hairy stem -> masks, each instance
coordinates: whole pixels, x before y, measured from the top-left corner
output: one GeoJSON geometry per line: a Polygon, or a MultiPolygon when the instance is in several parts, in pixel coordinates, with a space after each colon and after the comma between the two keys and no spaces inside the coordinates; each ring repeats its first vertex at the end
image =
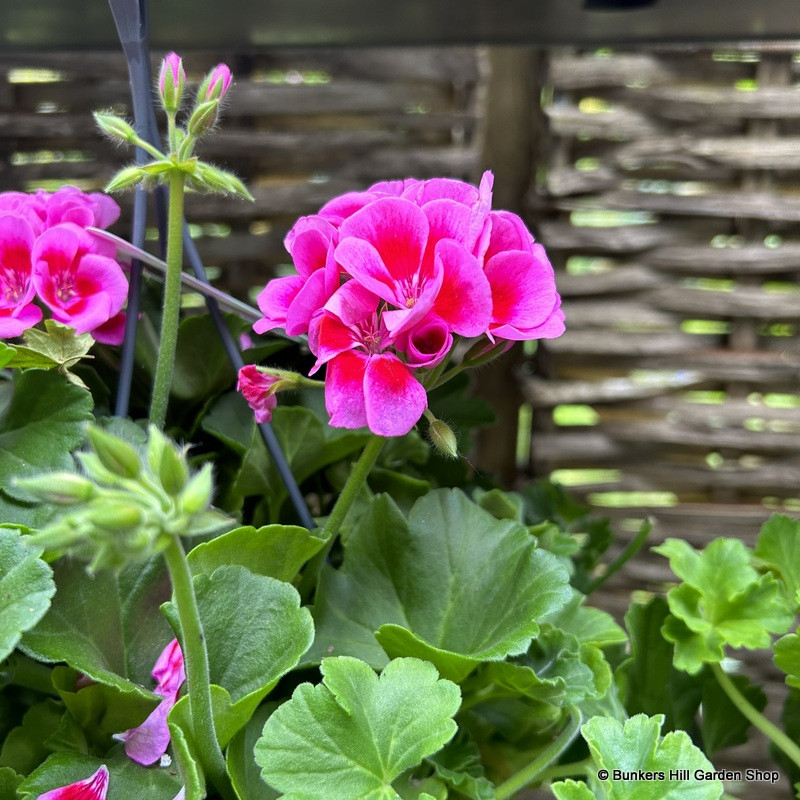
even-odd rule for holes
{"type": "Polygon", "coordinates": [[[757,728],[793,761],[800,768],[800,747],[781,730],[758,711],[739,690],[731,679],[724,671],[719,663],[715,663],[710,666],[721,687],[733,704],[747,720],[757,728]]]}
{"type": "Polygon", "coordinates": [[[575,706],[569,706],[569,720],[553,742],[530,763],[503,783],[496,787],[495,794],[496,800],[506,800],[530,784],[540,780],[548,766],[560,756],[572,742],[578,733],[582,720],[580,710],[575,706]]]}
{"type": "Polygon", "coordinates": [[[174,537],[164,554],[171,581],[182,634],[182,651],[187,679],[188,694],[193,737],[204,772],[225,800],[234,800],[235,794],[226,771],[225,761],[216,736],[210,689],[210,674],[206,646],[189,565],[180,538],[174,537]]]}
{"type": "Polygon", "coordinates": [[[309,563],[305,570],[299,589],[301,595],[305,600],[309,597],[318,579],[319,573],[337,537],[342,524],[349,510],[365,483],[370,472],[376,461],[385,441],[384,437],[372,434],[350,474],[341,493],[334,506],[321,535],[326,541],[324,546],[309,563]]]}
{"type": "Polygon", "coordinates": [[[609,565],[604,572],[589,583],[583,590],[587,596],[596,590],[601,586],[626,564],[641,548],[652,530],[652,522],[646,519],[641,525],[639,530],[636,535],[628,544],[615,560],[609,565]]]}
{"type": "Polygon", "coordinates": [[[177,342],[180,310],[182,257],[183,253],[183,215],[185,174],[175,171],[170,175],[167,241],[167,271],[165,282],[160,342],[152,395],[149,421],[160,429],[164,428],[171,386],[177,342]]]}

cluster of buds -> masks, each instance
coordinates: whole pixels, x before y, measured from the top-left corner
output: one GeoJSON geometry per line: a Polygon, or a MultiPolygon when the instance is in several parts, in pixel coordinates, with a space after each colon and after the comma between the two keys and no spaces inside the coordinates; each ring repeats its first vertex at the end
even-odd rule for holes
{"type": "Polygon", "coordinates": [[[116,174],[106,187],[106,192],[130,188],[140,184],[166,183],[174,172],[182,172],[193,188],[203,191],[237,195],[250,200],[254,199],[242,182],[230,173],[198,160],[192,153],[197,140],[211,132],[219,120],[221,105],[232,83],[232,73],[226,64],[219,64],[206,75],[196,93],[192,109],[184,126],[176,126],[176,116],[182,108],[186,76],[181,57],[172,52],[163,59],[157,84],[158,95],[168,119],[168,145],[166,154],[141,138],[130,124],[120,117],[107,113],[98,112],[93,115],[100,130],[112,139],[140,147],[154,157],[150,163],[125,167],[116,174]]]}
{"type": "Polygon", "coordinates": [[[55,473],[17,480],[19,486],[43,501],[70,507],[56,521],[29,537],[29,541],[50,550],[69,553],[90,560],[89,572],[104,568],[121,569],[130,562],[144,560],[166,548],[173,537],[202,535],[230,526],[232,520],[210,508],[213,491],[212,467],[209,463],[193,474],[189,471],[185,449],[180,448],[153,426],[149,430],[149,439],[146,449],[142,454],[130,443],[94,426],[89,426],[88,433],[91,449],[77,455],[85,474],[55,473]]]}

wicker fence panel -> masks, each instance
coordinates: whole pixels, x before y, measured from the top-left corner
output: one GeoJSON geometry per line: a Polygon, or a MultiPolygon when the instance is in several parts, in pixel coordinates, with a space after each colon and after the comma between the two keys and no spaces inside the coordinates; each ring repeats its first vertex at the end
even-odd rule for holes
{"type": "MultiPolygon", "coordinates": [[[[198,247],[207,264],[221,268],[226,286],[242,296],[248,288],[269,278],[275,265],[287,260],[282,244],[285,233],[299,215],[315,211],[333,195],[386,179],[443,175],[474,180],[479,160],[484,77],[481,55],[473,48],[421,49],[298,50],[289,48],[269,53],[190,53],[184,58],[192,84],[198,82],[206,71],[221,60],[231,65],[236,79],[220,131],[202,142],[200,154],[244,177],[255,197],[255,203],[197,195],[187,197],[187,217],[195,225],[198,247]]],[[[132,153],[115,147],[98,136],[89,112],[107,107],[120,114],[129,114],[129,90],[125,65],[121,53],[37,53],[0,57],[0,190],[50,188],[68,182],[90,191],[100,189],[118,167],[132,159],[132,153]]],[[[123,194],[118,198],[128,216],[130,197],[123,194]]]]}
{"type": "Polygon", "coordinates": [[[550,141],[531,200],[539,235],[551,253],[565,300],[568,332],[538,353],[537,374],[525,378],[525,395],[534,410],[533,467],[540,474],[556,473],[595,503],[626,519],[654,512],[663,535],[678,534],[700,543],[715,535],[740,534],[751,537],[772,506],[795,512],[800,502],[800,327],[800,192],[800,57],[790,48],[748,49],[737,48],[657,52],[553,52],[545,101],[550,141]]]}

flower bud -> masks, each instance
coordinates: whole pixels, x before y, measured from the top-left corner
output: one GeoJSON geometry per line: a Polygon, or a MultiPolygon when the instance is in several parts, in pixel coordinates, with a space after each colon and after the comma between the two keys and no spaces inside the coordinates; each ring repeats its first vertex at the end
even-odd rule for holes
{"type": "Polygon", "coordinates": [[[123,440],[95,426],[89,426],[87,431],[90,442],[101,463],[105,468],[119,477],[133,479],[137,477],[141,470],[141,462],[137,451],[129,444],[123,440]]]}
{"type": "Polygon", "coordinates": [[[185,458],[179,449],[170,442],[162,450],[158,473],[157,473],[162,486],[169,495],[174,497],[180,494],[186,485],[189,477],[189,473],[185,458]]]}
{"type": "Polygon", "coordinates": [[[95,494],[96,489],[93,483],[82,476],[72,473],[51,473],[28,478],[15,480],[15,484],[19,486],[37,497],[42,501],[62,505],[71,505],[89,500],[95,494]]]}
{"type": "Polygon", "coordinates": [[[454,432],[446,423],[438,419],[433,419],[430,423],[428,432],[428,436],[432,444],[439,453],[448,458],[458,458],[457,440],[454,432]]]}
{"type": "Polygon", "coordinates": [[[158,85],[163,109],[169,113],[174,113],[179,110],[186,77],[181,58],[176,53],[171,52],[162,61],[158,85]]]}
{"type": "Polygon", "coordinates": [[[96,123],[103,133],[112,138],[116,138],[128,142],[132,142],[136,140],[137,136],[132,126],[120,117],[113,115],[94,112],[94,116],[96,123]]]}
{"type": "Polygon", "coordinates": [[[146,177],[146,173],[139,167],[127,167],[117,172],[106,185],[104,189],[105,192],[113,192],[135,187],[146,177]]]}
{"type": "Polygon", "coordinates": [[[201,103],[196,107],[191,116],[187,125],[187,130],[189,134],[195,137],[200,137],[212,130],[218,119],[219,113],[219,100],[212,100],[210,101],[201,103]]]}
{"type": "Polygon", "coordinates": [[[111,501],[101,501],[91,506],[88,511],[86,517],[92,524],[106,530],[117,532],[131,530],[140,525],[143,520],[143,512],[140,506],[118,500],[111,501]]]}
{"type": "Polygon", "coordinates": [[[213,490],[212,464],[205,464],[201,470],[192,477],[181,494],[180,499],[182,510],[189,515],[197,514],[210,504],[213,490]]]}
{"type": "Polygon", "coordinates": [[[198,105],[204,101],[217,100],[221,100],[226,94],[232,82],[232,75],[228,66],[222,63],[220,63],[210,71],[201,84],[198,90],[197,99],[198,105]]]}

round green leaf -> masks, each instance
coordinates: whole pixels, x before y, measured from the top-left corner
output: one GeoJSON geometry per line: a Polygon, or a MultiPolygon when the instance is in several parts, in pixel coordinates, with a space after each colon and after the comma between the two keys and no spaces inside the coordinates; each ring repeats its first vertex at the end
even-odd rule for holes
{"type": "Polygon", "coordinates": [[[324,659],[322,664],[323,682],[316,686],[306,683],[298,687],[290,700],[279,707],[266,722],[263,735],[255,747],[256,763],[261,767],[264,780],[283,794],[285,800],[395,800],[398,796],[391,784],[405,771],[437,751],[453,737],[457,727],[452,718],[460,704],[460,692],[455,684],[440,678],[432,664],[414,659],[399,659],[390,663],[379,678],[366,663],[348,657],[324,659]]]}

